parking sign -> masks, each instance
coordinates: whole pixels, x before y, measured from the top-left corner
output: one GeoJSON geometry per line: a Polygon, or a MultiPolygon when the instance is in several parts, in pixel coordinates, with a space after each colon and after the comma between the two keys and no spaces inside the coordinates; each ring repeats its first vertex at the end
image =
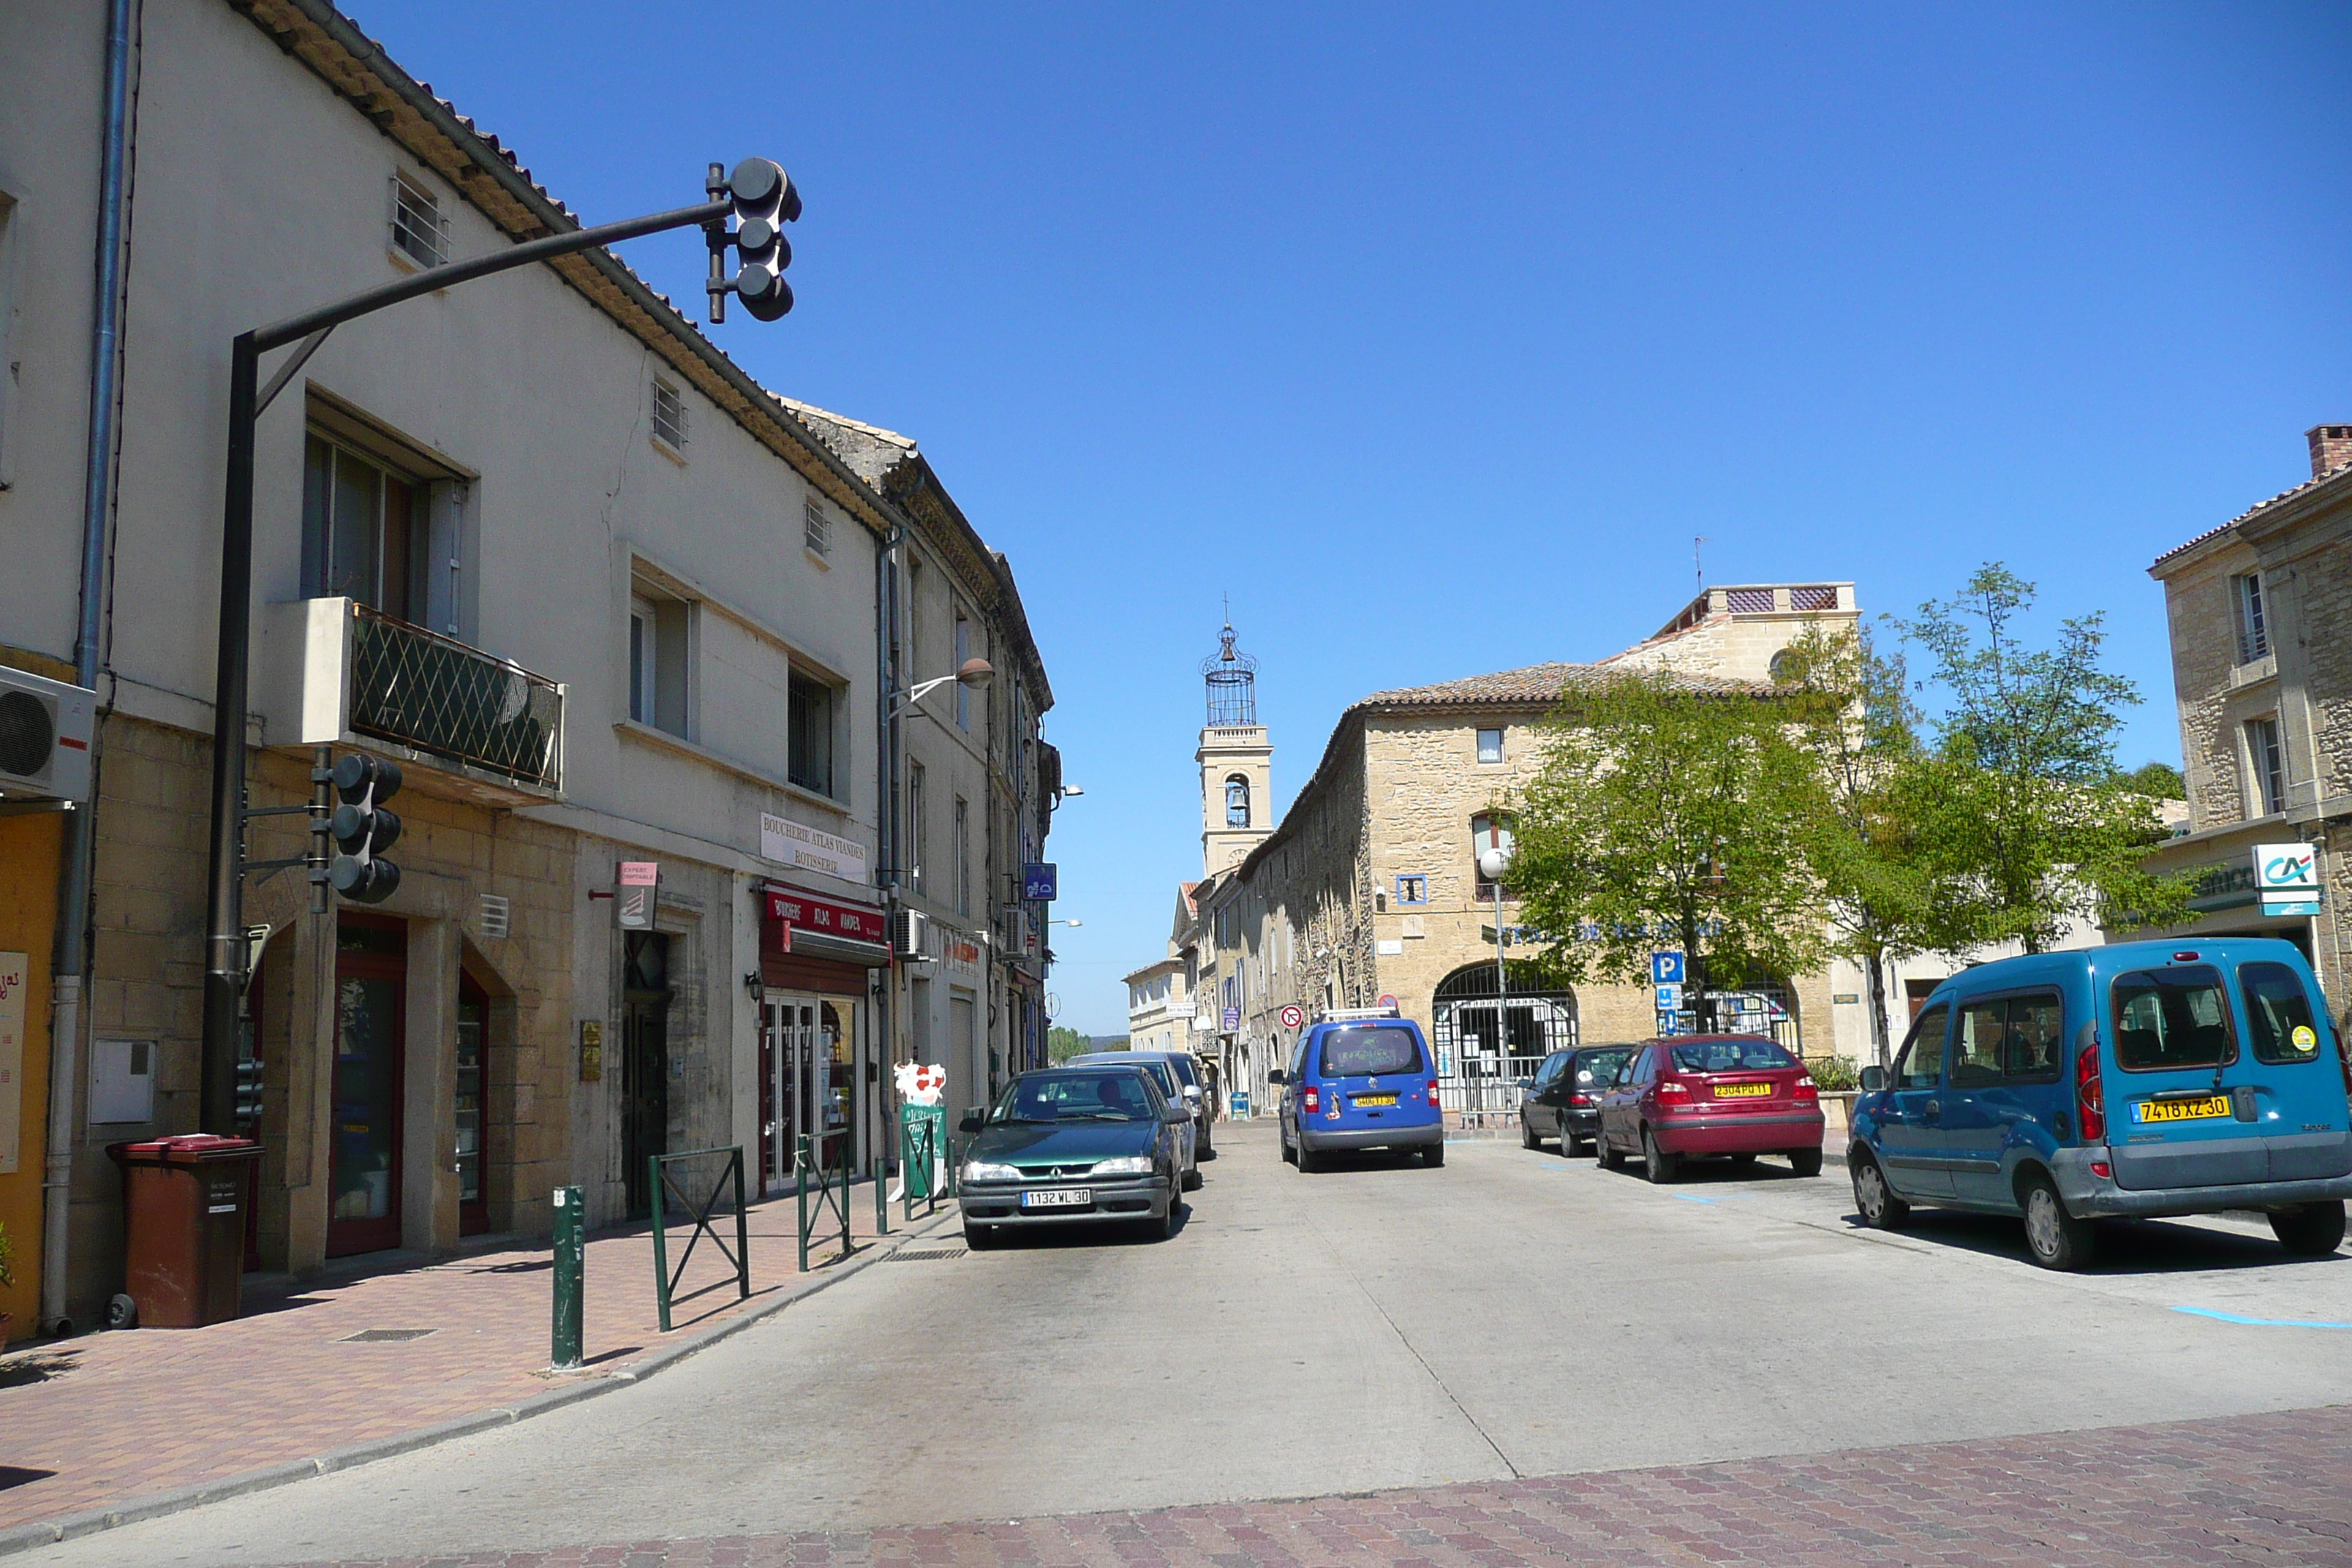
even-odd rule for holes
{"type": "Polygon", "coordinates": [[[1653,983],[1656,985],[1679,985],[1685,982],[1685,954],[1679,951],[1654,952],[1652,958],[1653,983]]]}

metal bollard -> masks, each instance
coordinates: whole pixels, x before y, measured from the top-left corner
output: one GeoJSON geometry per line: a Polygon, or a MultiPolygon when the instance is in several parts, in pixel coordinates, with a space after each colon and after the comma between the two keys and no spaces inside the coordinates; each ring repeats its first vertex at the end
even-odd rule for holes
{"type": "Polygon", "coordinates": [[[554,1188],[551,1198],[553,1215],[553,1281],[551,1363],[555,1369],[575,1369],[583,1363],[584,1189],[572,1186],[554,1188]]]}

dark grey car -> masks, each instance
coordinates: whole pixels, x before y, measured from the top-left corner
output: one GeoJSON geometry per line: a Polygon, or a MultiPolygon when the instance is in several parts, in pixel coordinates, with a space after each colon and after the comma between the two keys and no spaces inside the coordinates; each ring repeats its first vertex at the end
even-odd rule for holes
{"type": "Polygon", "coordinates": [[[1520,1111],[1523,1146],[1533,1150],[1548,1140],[1557,1140],[1564,1154],[1573,1154],[1591,1143],[1597,1134],[1600,1092],[1638,1047],[1631,1044],[1607,1044],[1556,1052],[1547,1058],[1533,1079],[1520,1081],[1524,1092],[1520,1111]]]}

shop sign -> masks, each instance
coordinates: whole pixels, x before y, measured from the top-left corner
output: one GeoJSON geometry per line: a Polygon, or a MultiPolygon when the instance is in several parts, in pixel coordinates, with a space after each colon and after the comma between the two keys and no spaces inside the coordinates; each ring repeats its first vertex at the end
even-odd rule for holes
{"type": "Polygon", "coordinates": [[[0,1174],[17,1172],[21,1152],[24,1038],[29,955],[20,952],[0,952],[0,1174]]]}
{"type": "Polygon", "coordinates": [[[763,858],[861,884],[868,880],[868,856],[864,845],[772,814],[761,813],[761,853],[763,858]]]}
{"type": "Polygon", "coordinates": [[[771,951],[790,952],[790,932],[795,930],[877,944],[887,942],[884,912],[877,908],[833,900],[772,888],[765,892],[763,925],[771,951]]]}
{"type": "Polygon", "coordinates": [[[659,871],[657,862],[620,862],[616,873],[617,895],[615,907],[617,924],[624,931],[647,931],[653,928],[658,892],[659,871]]]}
{"type": "Polygon", "coordinates": [[[964,933],[942,926],[941,930],[943,959],[950,974],[977,980],[982,976],[981,946],[964,933]]]}
{"type": "Polygon", "coordinates": [[[2252,852],[2255,883],[2263,916],[2314,915],[2319,912],[2320,891],[2316,871],[2316,847],[2307,843],[2255,846],[2252,852]]]}

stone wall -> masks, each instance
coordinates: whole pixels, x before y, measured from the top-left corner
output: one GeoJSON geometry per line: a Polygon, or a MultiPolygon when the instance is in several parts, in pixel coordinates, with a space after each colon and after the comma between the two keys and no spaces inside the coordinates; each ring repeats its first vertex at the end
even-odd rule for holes
{"type": "Polygon", "coordinates": [[[2255,569],[2255,554],[2249,546],[2224,547],[2167,583],[2167,605],[2173,659],[2174,686],[2192,829],[2199,832],[2246,818],[2246,793],[2237,737],[2227,723],[2238,664],[2235,612],[2231,600],[2231,576],[2255,569]]]}

